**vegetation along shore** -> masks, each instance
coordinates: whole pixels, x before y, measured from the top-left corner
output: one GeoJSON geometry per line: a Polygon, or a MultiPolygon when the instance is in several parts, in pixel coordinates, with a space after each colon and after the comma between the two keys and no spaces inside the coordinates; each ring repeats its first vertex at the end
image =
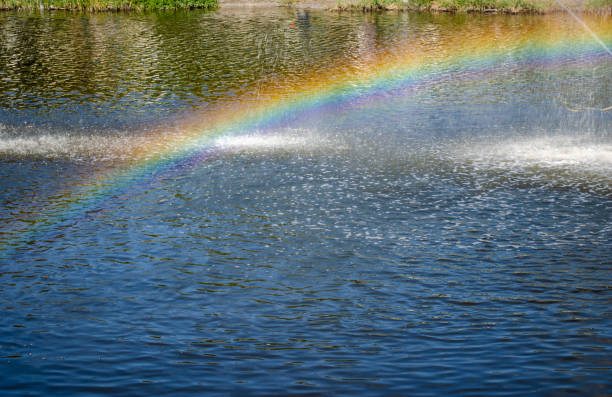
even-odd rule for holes
{"type": "Polygon", "coordinates": [[[174,9],[215,8],[218,4],[218,0],[0,0],[0,10],[35,10],[39,9],[62,10],[94,11],[149,10],[174,9]]]}
{"type": "Polygon", "coordinates": [[[337,9],[344,10],[354,9],[373,10],[399,10],[445,12],[476,12],[493,13],[497,12],[508,13],[547,13],[564,11],[564,5],[576,12],[582,12],[612,14],[612,0],[563,0],[563,4],[555,0],[343,0],[338,0],[337,9]]]}
{"type": "Polygon", "coordinates": [[[107,11],[173,9],[214,8],[221,7],[284,6],[306,8],[315,8],[341,11],[346,10],[377,11],[393,10],[404,11],[439,12],[517,13],[548,13],[564,11],[564,5],[576,12],[582,12],[612,15],[612,0],[562,0],[563,4],[556,0],[0,0],[0,10],[31,10],[44,9],[94,11],[107,11]]]}

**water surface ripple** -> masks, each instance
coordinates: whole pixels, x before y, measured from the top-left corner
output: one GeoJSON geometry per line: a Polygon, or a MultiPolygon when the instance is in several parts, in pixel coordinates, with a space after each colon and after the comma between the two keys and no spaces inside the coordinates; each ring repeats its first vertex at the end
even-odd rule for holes
{"type": "MultiPolygon", "coordinates": [[[[0,13],[0,390],[2,395],[163,395],[610,395],[612,384],[612,112],[603,110],[612,103],[612,61],[591,62],[583,52],[553,67],[531,62],[514,44],[546,31],[573,35],[580,26],[568,16],[501,16],[332,13],[253,9],[142,14],[0,13]],[[222,107],[266,87],[288,91],[317,74],[361,74],[374,58],[410,45],[435,61],[457,39],[482,40],[484,34],[508,54],[479,75],[460,68],[427,78],[402,94],[308,117],[290,119],[272,130],[237,131],[211,140],[204,160],[143,180],[130,181],[88,207],[74,211],[75,194],[98,182],[91,177],[118,167],[162,128],[180,128],[180,120],[201,110],[222,107]]],[[[609,17],[592,16],[585,20],[599,32],[612,29],[609,17]]]]}

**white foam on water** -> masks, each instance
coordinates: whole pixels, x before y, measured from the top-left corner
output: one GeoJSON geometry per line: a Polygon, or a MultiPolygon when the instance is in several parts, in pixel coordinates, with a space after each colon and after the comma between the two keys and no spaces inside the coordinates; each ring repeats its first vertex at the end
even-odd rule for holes
{"type": "Polygon", "coordinates": [[[129,158],[131,154],[137,147],[145,142],[144,137],[125,136],[117,135],[107,136],[85,135],[55,134],[42,134],[19,137],[0,135],[0,154],[16,157],[26,156],[31,157],[56,158],[60,157],[71,158],[85,158],[93,160],[112,160],[129,158]]]}
{"type": "Polygon", "coordinates": [[[612,170],[612,144],[573,137],[561,136],[550,136],[546,137],[510,139],[493,143],[468,144],[466,148],[462,148],[460,155],[478,164],[493,166],[507,166],[551,168],[559,168],[608,171],[612,170]]]}
{"type": "Polygon", "coordinates": [[[330,147],[332,143],[330,139],[322,136],[311,131],[298,129],[293,129],[275,133],[253,133],[242,135],[230,135],[217,138],[213,145],[220,150],[235,151],[272,151],[276,150],[291,151],[296,151],[309,150],[326,147],[330,147]]]}
{"type": "Polygon", "coordinates": [[[483,187],[510,186],[535,187],[547,187],[593,192],[606,195],[612,194],[612,143],[595,139],[560,136],[541,137],[508,139],[495,142],[457,145],[450,154],[453,162],[460,167],[463,172],[483,187]]]}
{"type": "MultiPolygon", "coordinates": [[[[0,155],[11,157],[28,157],[81,159],[89,161],[115,161],[130,160],[138,150],[147,146],[152,154],[173,148],[167,147],[164,140],[159,141],[155,147],[151,146],[151,137],[146,135],[117,134],[103,135],[90,134],[50,133],[42,132],[20,136],[13,134],[3,134],[0,129],[0,155]]],[[[340,145],[332,139],[318,134],[314,131],[299,129],[287,129],[272,133],[263,133],[256,131],[247,134],[237,135],[228,135],[219,137],[212,142],[211,149],[230,152],[241,151],[285,151],[300,152],[326,148],[338,149],[340,145]]]]}
{"type": "Polygon", "coordinates": [[[253,148],[251,149],[266,148],[293,148],[305,146],[307,143],[305,138],[301,137],[296,137],[277,135],[271,135],[267,136],[261,135],[247,135],[245,136],[231,136],[218,138],[215,145],[222,149],[232,149],[236,148],[240,149],[253,148]]]}

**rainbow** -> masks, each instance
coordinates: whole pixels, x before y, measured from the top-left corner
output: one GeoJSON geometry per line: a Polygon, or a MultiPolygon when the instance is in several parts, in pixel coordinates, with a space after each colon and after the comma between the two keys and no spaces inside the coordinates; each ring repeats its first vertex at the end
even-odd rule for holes
{"type": "MultiPolygon", "coordinates": [[[[25,229],[13,231],[0,235],[0,255],[22,249],[42,235],[52,239],[51,231],[74,224],[94,209],[102,206],[109,197],[119,195],[134,185],[150,183],[161,175],[167,175],[202,162],[214,154],[213,143],[221,136],[240,133],[273,131],[288,123],[340,111],[379,104],[391,99],[414,94],[440,84],[459,79],[474,81],[499,72],[510,66],[542,68],[587,67],[612,62],[612,58],[589,34],[576,27],[570,31],[564,22],[495,37],[491,35],[483,35],[477,40],[464,41],[461,36],[446,39],[444,46],[429,46],[410,43],[401,43],[374,57],[364,60],[356,67],[343,64],[332,66],[327,73],[307,76],[296,82],[289,81],[271,85],[243,95],[231,103],[203,109],[180,122],[177,128],[170,132],[161,128],[148,135],[147,144],[130,150],[130,160],[91,177],[87,183],[74,190],[57,205],[52,204],[25,229]]],[[[604,43],[612,43],[612,27],[606,19],[590,27],[604,43]]]]}

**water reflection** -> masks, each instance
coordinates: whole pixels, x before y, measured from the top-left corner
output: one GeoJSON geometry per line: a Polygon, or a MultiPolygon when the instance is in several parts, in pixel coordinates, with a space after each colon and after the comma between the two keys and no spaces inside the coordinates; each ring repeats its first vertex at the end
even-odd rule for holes
{"type": "MultiPolygon", "coordinates": [[[[320,13],[277,11],[263,15],[252,11],[241,13],[196,11],[131,15],[117,14],[82,15],[77,13],[18,14],[1,13],[0,21],[3,26],[0,43],[0,103],[3,119],[15,122],[46,121],[53,124],[66,120],[61,126],[140,123],[167,117],[178,110],[227,101],[260,85],[279,84],[299,84],[301,77],[323,73],[337,65],[356,70],[368,64],[368,60],[392,48],[399,42],[412,42],[418,47],[438,56],[449,49],[448,42],[458,42],[457,37],[468,43],[486,36],[500,43],[513,42],[512,36],[528,36],[530,31],[544,31],[562,22],[552,20],[543,22],[536,17],[497,17],[403,14],[390,16],[353,14],[322,17],[320,13]]],[[[609,95],[610,85],[602,83],[582,94],[589,99],[589,105],[602,104],[609,95]]],[[[595,26],[607,23],[605,19],[591,18],[588,22],[595,26]]],[[[605,69],[593,72],[606,79],[605,69]]],[[[576,82],[563,79],[570,86],[576,82]]]]}

